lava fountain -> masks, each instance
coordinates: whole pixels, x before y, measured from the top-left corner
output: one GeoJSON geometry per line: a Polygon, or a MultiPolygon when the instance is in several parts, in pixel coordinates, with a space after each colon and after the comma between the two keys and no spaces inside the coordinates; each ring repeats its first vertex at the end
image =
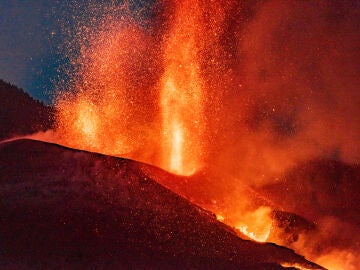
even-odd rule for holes
{"type": "Polygon", "coordinates": [[[182,5],[177,5],[175,13],[175,19],[166,42],[164,61],[165,65],[165,71],[162,77],[160,100],[162,123],[162,167],[176,174],[187,175],[192,175],[201,165],[202,141],[202,135],[204,127],[203,108],[203,91],[201,78],[199,72],[200,68],[197,60],[198,54],[197,39],[199,28],[199,8],[197,2],[189,0],[182,3],[182,5]]]}

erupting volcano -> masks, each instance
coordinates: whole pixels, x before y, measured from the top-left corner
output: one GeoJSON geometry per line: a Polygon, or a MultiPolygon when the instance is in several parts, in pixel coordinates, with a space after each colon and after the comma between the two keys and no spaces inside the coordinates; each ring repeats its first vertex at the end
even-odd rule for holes
{"type": "MultiPolygon", "coordinates": [[[[65,29],[69,34],[65,49],[68,60],[65,66],[67,80],[59,80],[54,112],[54,129],[24,137],[59,144],[55,145],[24,140],[0,143],[0,154],[6,155],[15,151],[23,151],[31,155],[31,162],[25,166],[25,172],[39,170],[39,183],[24,183],[45,196],[36,197],[39,212],[44,214],[40,201],[45,200],[44,207],[55,207],[56,202],[44,199],[51,193],[58,194],[69,188],[64,194],[77,208],[68,212],[71,202],[48,217],[51,223],[43,225],[47,236],[52,223],[59,233],[66,233],[67,221],[78,230],[83,226],[85,236],[92,239],[95,246],[105,244],[109,257],[95,248],[73,251],[90,256],[107,256],[107,261],[117,258],[113,266],[127,268],[122,260],[134,260],[134,253],[139,252],[145,263],[130,263],[128,267],[172,268],[174,262],[186,267],[217,269],[222,264],[230,269],[241,266],[250,269],[309,269],[352,270],[360,267],[356,259],[360,254],[360,208],[356,203],[360,198],[360,103],[359,86],[360,32],[359,25],[360,5],[353,1],[268,1],[237,1],[159,0],[146,5],[134,2],[90,4],[73,29],[65,29]],[[53,181],[57,188],[48,188],[45,175],[51,174],[34,154],[38,150],[53,171],[71,174],[68,179],[57,175],[53,181]],[[117,247],[108,239],[112,237],[131,249],[118,257],[117,247]],[[84,217],[96,220],[86,226],[76,216],[77,209],[85,210],[84,217]],[[281,250],[275,244],[285,246],[315,263],[310,263],[287,249],[281,250]],[[90,198],[89,204],[76,200],[76,196],[90,198]],[[259,263],[253,263],[253,255],[259,256],[259,263]],[[131,215],[128,221],[120,221],[125,215],[131,215]],[[57,152],[62,160],[54,160],[57,152]],[[125,234],[116,231],[118,225],[125,234]],[[185,214],[190,211],[192,219],[185,214]],[[214,262],[208,261],[214,255],[214,262]]],[[[9,164],[3,171],[20,181],[21,175],[9,164]]],[[[7,176],[3,175],[4,188],[0,192],[12,198],[7,176]]],[[[24,249],[25,258],[34,254],[19,242],[13,247],[24,249]]],[[[21,222],[6,212],[6,218],[21,228],[21,222]]],[[[81,246],[81,234],[70,233],[81,246]]],[[[19,201],[19,211],[28,211],[23,201],[19,201]]],[[[72,255],[66,255],[61,259],[73,261],[72,255]]],[[[20,194],[25,193],[21,186],[15,186],[20,194]]],[[[1,226],[12,236],[16,232],[1,226]]],[[[35,220],[41,224],[39,213],[35,220]]]]}

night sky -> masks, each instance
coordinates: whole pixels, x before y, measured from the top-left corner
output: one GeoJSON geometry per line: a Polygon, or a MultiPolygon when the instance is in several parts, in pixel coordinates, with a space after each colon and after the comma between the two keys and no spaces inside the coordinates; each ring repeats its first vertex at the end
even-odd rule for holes
{"type": "MultiPolygon", "coordinates": [[[[61,1],[31,0],[27,1],[15,0],[8,1],[2,0],[0,6],[0,78],[17,86],[22,88],[36,98],[46,102],[50,102],[55,88],[54,83],[63,75],[59,69],[63,66],[66,59],[63,45],[66,40],[69,40],[68,32],[76,23],[83,14],[82,13],[90,3],[112,2],[110,1],[73,1],[65,3],[61,1]]],[[[131,7],[135,9],[141,6],[152,3],[154,1],[131,1],[131,7]]]]}
{"type": "Polygon", "coordinates": [[[25,1],[13,0],[11,1],[0,1],[0,8],[0,78],[22,88],[28,92],[34,97],[48,102],[51,97],[51,92],[53,89],[53,82],[57,74],[57,69],[60,63],[59,46],[63,37],[61,32],[63,21],[70,21],[72,12],[69,7],[65,7],[60,1],[53,1],[37,0],[25,1]]]}

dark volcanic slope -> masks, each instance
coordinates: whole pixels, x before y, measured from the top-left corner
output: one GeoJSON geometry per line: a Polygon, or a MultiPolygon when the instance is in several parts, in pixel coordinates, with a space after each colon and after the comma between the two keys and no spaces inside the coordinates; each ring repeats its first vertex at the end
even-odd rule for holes
{"type": "Polygon", "coordinates": [[[20,140],[0,144],[0,269],[174,269],[282,269],[279,263],[283,262],[296,263],[311,269],[317,269],[316,265],[311,264],[290,250],[271,244],[260,244],[240,239],[227,227],[216,220],[213,215],[199,208],[150,179],[146,171],[158,169],[137,162],[69,149],[55,145],[29,140],[20,140]]]}
{"type": "Polygon", "coordinates": [[[22,90],[1,80],[0,81],[0,140],[16,136],[25,135],[51,128],[53,124],[53,110],[50,106],[46,106],[40,102],[32,98],[22,90]]]}

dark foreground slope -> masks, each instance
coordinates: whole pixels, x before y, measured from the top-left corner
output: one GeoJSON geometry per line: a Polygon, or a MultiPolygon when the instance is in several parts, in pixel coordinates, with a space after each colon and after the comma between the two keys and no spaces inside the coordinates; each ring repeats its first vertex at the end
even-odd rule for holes
{"type": "Polygon", "coordinates": [[[0,140],[16,136],[25,135],[51,128],[53,125],[53,108],[35,100],[22,90],[12,85],[0,80],[0,140]]]}
{"type": "Polygon", "coordinates": [[[157,169],[137,162],[69,149],[55,145],[29,140],[19,140],[0,144],[0,269],[190,269],[282,269],[279,263],[298,264],[310,269],[319,269],[316,265],[308,262],[288,249],[271,244],[261,244],[240,239],[227,227],[215,219],[213,215],[188,202],[157,183],[146,172],[157,169]]]}

